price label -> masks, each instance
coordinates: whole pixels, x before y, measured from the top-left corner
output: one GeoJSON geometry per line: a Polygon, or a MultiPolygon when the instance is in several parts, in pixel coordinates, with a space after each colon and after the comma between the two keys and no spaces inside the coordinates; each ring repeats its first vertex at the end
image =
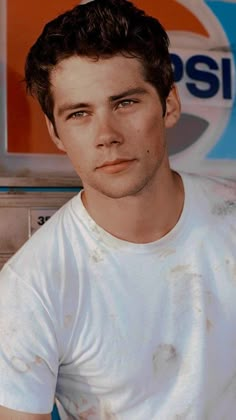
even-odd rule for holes
{"type": "Polygon", "coordinates": [[[33,208],[35,209],[30,209],[29,232],[30,236],[48,221],[53,214],[57,211],[57,208],[33,208]]]}

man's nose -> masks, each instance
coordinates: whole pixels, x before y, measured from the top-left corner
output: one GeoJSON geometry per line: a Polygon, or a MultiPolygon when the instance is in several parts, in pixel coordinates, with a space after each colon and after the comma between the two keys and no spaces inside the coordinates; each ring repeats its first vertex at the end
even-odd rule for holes
{"type": "Polygon", "coordinates": [[[96,139],[96,147],[109,147],[112,145],[119,145],[123,143],[123,136],[121,132],[119,124],[115,117],[113,115],[109,114],[110,115],[103,115],[99,117],[97,122],[96,139]]]}

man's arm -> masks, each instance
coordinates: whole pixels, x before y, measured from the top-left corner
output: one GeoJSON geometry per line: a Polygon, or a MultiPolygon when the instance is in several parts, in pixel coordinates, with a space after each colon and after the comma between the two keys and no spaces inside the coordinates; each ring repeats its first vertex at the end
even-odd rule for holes
{"type": "MultiPolygon", "coordinates": [[[[51,301],[46,302],[43,294],[44,288],[41,296],[35,288],[29,282],[23,280],[15,273],[11,267],[5,266],[0,273],[0,407],[8,407],[16,411],[6,411],[6,408],[0,408],[0,420],[49,420],[54,401],[57,377],[59,356],[56,329],[58,330],[56,315],[52,319],[47,309],[50,305],[51,301]],[[43,416],[36,413],[49,413],[43,416]]],[[[36,277],[40,277],[36,271],[36,277]]],[[[37,281],[33,279],[33,283],[37,281]]]]}
{"type": "Polygon", "coordinates": [[[51,420],[51,414],[34,414],[21,412],[13,410],[0,406],[0,420],[51,420]]]}

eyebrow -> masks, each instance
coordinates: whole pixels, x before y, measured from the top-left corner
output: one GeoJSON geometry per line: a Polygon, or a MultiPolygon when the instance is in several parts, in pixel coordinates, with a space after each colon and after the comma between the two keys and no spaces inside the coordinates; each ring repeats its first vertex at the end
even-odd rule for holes
{"type": "MultiPolygon", "coordinates": [[[[144,88],[140,88],[139,87],[135,88],[132,88],[124,91],[116,95],[111,95],[109,98],[109,102],[114,102],[128,96],[137,94],[139,95],[143,95],[147,93],[147,92],[144,88]]],[[[62,116],[65,112],[72,111],[81,108],[85,109],[90,107],[91,106],[89,103],[83,102],[80,102],[76,103],[66,103],[59,107],[58,112],[58,117],[62,116]]]]}
{"type": "Polygon", "coordinates": [[[143,88],[138,87],[136,88],[132,88],[120,93],[120,94],[110,96],[109,98],[110,102],[113,102],[118,100],[124,97],[136,94],[145,94],[148,92],[143,88]]]}

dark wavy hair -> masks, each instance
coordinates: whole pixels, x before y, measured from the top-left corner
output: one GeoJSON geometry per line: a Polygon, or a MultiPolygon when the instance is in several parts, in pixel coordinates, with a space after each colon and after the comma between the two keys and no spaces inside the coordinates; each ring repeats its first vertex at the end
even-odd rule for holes
{"type": "Polygon", "coordinates": [[[43,111],[55,127],[55,122],[53,112],[54,105],[50,82],[50,73],[58,63],[62,60],[75,55],[97,59],[110,57],[119,54],[129,57],[137,58],[141,62],[144,80],[155,86],[161,100],[164,116],[166,108],[166,99],[173,85],[173,72],[168,49],[169,45],[169,39],[164,29],[157,19],[147,15],[144,11],[137,8],[128,0],[95,0],[82,5],[78,5],[46,24],[42,33],[30,50],[27,57],[25,67],[25,80],[28,93],[37,98],[43,111]]]}

